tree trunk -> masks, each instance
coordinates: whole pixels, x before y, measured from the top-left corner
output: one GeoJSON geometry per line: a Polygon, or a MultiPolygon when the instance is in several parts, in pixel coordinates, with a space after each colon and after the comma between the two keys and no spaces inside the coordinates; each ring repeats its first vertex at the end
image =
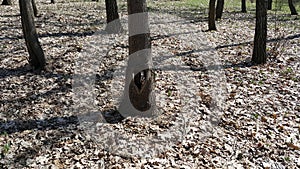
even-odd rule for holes
{"type": "Polygon", "coordinates": [[[33,66],[33,69],[38,70],[44,69],[45,63],[45,58],[44,53],[40,45],[36,31],[35,26],[33,14],[33,10],[31,2],[33,2],[30,0],[19,0],[20,10],[21,15],[22,27],[26,44],[29,54],[29,61],[31,66],[33,66]]]}
{"type": "Polygon", "coordinates": [[[272,10],[272,0],[268,0],[268,5],[267,9],[270,10],[272,10]]]}
{"type": "Polygon", "coordinates": [[[224,5],[224,0],[217,0],[216,13],[216,19],[221,19],[223,11],[224,5]]]}
{"type": "Polygon", "coordinates": [[[291,12],[291,15],[298,15],[298,14],[295,7],[293,3],[293,0],[288,0],[288,4],[291,12]]]}
{"type": "Polygon", "coordinates": [[[10,0],[3,0],[2,5],[12,5],[12,1],[10,0]]]}
{"type": "Polygon", "coordinates": [[[255,29],[254,46],[252,58],[252,62],[259,64],[266,63],[267,56],[266,49],[267,29],[267,10],[266,5],[267,5],[266,1],[268,0],[256,0],[256,25],[255,29]]]}
{"type": "Polygon", "coordinates": [[[218,30],[216,29],[215,20],[215,16],[216,18],[215,13],[216,13],[215,10],[216,12],[215,4],[216,0],[210,0],[209,3],[209,23],[208,21],[209,30],[208,28],[209,31],[214,30],[218,30]]]}
{"type": "Polygon", "coordinates": [[[118,33],[122,31],[122,27],[119,18],[117,2],[116,0],[105,0],[106,10],[107,22],[106,31],[109,33],[118,33]]]}
{"type": "Polygon", "coordinates": [[[152,116],[155,108],[155,99],[152,92],[154,80],[154,76],[152,72],[152,66],[151,47],[150,34],[147,9],[146,0],[127,0],[128,10],[128,18],[129,40],[129,58],[126,73],[126,77],[124,94],[123,99],[121,103],[119,108],[119,112],[125,117],[130,116],[142,116],[147,117],[152,116]]]}
{"type": "Polygon", "coordinates": [[[51,0],[51,3],[54,4],[55,2],[55,0],[51,0]]]}
{"type": "Polygon", "coordinates": [[[246,0],[242,0],[241,3],[242,1],[241,6],[241,12],[246,13],[247,12],[246,7],[246,0]]]}
{"type": "Polygon", "coordinates": [[[33,8],[33,12],[35,17],[38,17],[38,12],[37,7],[35,1],[36,0],[31,0],[32,8],[33,8]]]}

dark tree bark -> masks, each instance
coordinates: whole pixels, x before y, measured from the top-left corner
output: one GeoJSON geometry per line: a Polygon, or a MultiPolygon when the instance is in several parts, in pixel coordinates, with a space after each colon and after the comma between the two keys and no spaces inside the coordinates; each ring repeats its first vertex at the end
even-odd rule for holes
{"type": "Polygon", "coordinates": [[[209,31],[214,30],[218,30],[216,29],[215,20],[216,15],[215,17],[216,10],[215,5],[216,0],[210,0],[209,3],[209,10],[208,23],[209,29],[208,29],[209,31]]]}
{"type": "Polygon", "coordinates": [[[2,5],[12,5],[12,1],[10,0],[3,0],[2,5]]]}
{"type": "Polygon", "coordinates": [[[246,13],[247,12],[246,5],[246,0],[242,0],[241,3],[241,12],[246,13]]]}
{"type": "Polygon", "coordinates": [[[34,20],[32,4],[31,5],[32,1],[30,0],[19,0],[20,9],[22,25],[22,29],[23,31],[26,44],[29,54],[29,60],[30,64],[35,70],[39,70],[44,69],[45,65],[45,58],[44,53],[40,45],[36,31],[34,20]]]}
{"type": "Polygon", "coordinates": [[[106,9],[107,23],[106,31],[110,33],[118,33],[122,31],[122,27],[119,18],[117,2],[116,0],[105,0],[106,9]]]}
{"type": "Polygon", "coordinates": [[[298,14],[295,7],[293,3],[293,0],[288,0],[288,4],[291,12],[291,15],[298,15],[298,14]]]}
{"type": "Polygon", "coordinates": [[[151,53],[147,52],[140,53],[142,55],[134,56],[140,51],[151,48],[150,33],[148,20],[147,7],[146,0],[128,0],[128,14],[133,16],[133,18],[129,17],[129,53],[130,57],[128,66],[137,66],[137,68],[140,64],[144,64],[147,66],[141,70],[136,69],[134,72],[134,77],[131,81],[129,85],[129,97],[132,104],[137,110],[142,111],[146,111],[150,109],[152,105],[151,106],[150,95],[152,90],[153,82],[153,77],[149,63],[151,59],[151,53]],[[138,26],[142,26],[142,34],[141,32],[137,34],[134,32],[138,31],[137,28],[138,26]],[[139,63],[136,57],[143,57],[143,63],[139,63]],[[142,16],[136,16],[136,14],[141,15],[142,16]]]}
{"type": "Polygon", "coordinates": [[[31,0],[32,8],[33,8],[33,12],[35,17],[38,17],[38,12],[37,7],[35,1],[36,0],[31,0]]]}
{"type": "Polygon", "coordinates": [[[126,72],[126,80],[125,84],[124,97],[120,105],[119,109],[120,113],[124,116],[152,116],[155,106],[155,100],[152,93],[153,86],[154,80],[154,76],[152,72],[152,65],[150,33],[149,26],[147,9],[146,0],[127,0],[128,12],[129,46],[129,57],[128,64],[126,72]]]}
{"type": "Polygon", "coordinates": [[[216,13],[216,17],[217,21],[219,19],[221,19],[223,11],[224,5],[224,0],[217,0],[216,13]]]}
{"type": "Polygon", "coordinates": [[[51,0],[51,3],[54,4],[55,2],[55,0],[51,0]]]}
{"type": "Polygon", "coordinates": [[[267,11],[266,4],[267,6],[266,0],[256,0],[256,24],[255,29],[254,46],[252,58],[252,62],[259,64],[266,63],[267,57],[266,49],[267,29],[267,11]]]}
{"type": "Polygon", "coordinates": [[[268,0],[268,4],[267,8],[268,10],[272,10],[272,0],[268,0]]]}

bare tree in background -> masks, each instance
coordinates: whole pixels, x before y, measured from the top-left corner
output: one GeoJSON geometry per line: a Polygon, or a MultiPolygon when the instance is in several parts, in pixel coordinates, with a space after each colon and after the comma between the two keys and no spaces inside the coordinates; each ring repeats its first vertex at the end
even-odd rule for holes
{"type": "Polygon", "coordinates": [[[32,8],[33,8],[33,12],[35,17],[38,17],[38,12],[37,7],[35,1],[36,0],[31,0],[32,8]]]}
{"type": "Polygon", "coordinates": [[[209,26],[208,30],[210,31],[213,30],[217,30],[216,27],[215,22],[216,14],[215,16],[216,12],[216,8],[215,6],[216,0],[210,0],[209,3],[209,9],[208,24],[208,28],[209,26]]]}
{"type": "Polygon", "coordinates": [[[118,33],[122,31],[122,27],[119,18],[117,2],[116,0],[105,0],[106,9],[107,23],[106,31],[110,33],[118,33]]]}
{"type": "Polygon", "coordinates": [[[255,29],[254,46],[252,58],[252,62],[259,64],[266,63],[267,57],[266,49],[267,29],[267,9],[266,4],[267,6],[267,0],[256,0],[256,24],[255,29]]]}
{"type": "Polygon", "coordinates": [[[246,5],[246,0],[241,0],[241,12],[246,13],[247,12],[246,5]]]}
{"type": "Polygon", "coordinates": [[[295,7],[293,3],[293,0],[288,0],[288,4],[291,12],[291,15],[298,15],[298,14],[295,7]]]}
{"type": "Polygon", "coordinates": [[[216,13],[216,19],[221,19],[224,7],[224,0],[217,0],[216,13]]]}
{"type": "Polygon", "coordinates": [[[268,0],[268,4],[267,8],[268,10],[272,10],[272,0],[268,0]]]}
{"type": "Polygon", "coordinates": [[[20,10],[21,15],[22,29],[23,31],[26,44],[29,54],[29,62],[32,67],[36,70],[39,70],[44,69],[45,65],[45,58],[44,53],[38,40],[38,37],[36,31],[34,20],[32,2],[31,0],[19,0],[20,10]]]}

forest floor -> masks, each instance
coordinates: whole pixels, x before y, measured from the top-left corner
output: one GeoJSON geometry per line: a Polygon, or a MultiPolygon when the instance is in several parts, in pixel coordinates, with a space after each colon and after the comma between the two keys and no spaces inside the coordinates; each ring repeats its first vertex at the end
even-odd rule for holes
{"type": "MultiPolygon", "coordinates": [[[[28,54],[23,37],[18,5],[8,6],[0,6],[0,90],[0,168],[159,168],[300,168],[300,30],[299,18],[282,13],[278,14],[269,11],[268,22],[268,62],[263,65],[254,65],[250,62],[252,53],[255,24],[255,12],[242,13],[225,9],[222,20],[216,22],[218,31],[207,32],[207,10],[165,5],[163,0],[151,2],[149,15],[153,58],[156,81],[155,88],[157,111],[155,118],[145,118],[129,117],[121,121],[114,121],[114,114],[124,83],[123,73],[126,63],[128,45],[126,32],[116,35],[103,34],[105,19],[105,2],[67,2],[59,0],[54,5],[49,2],[38,0],[37,4],[41,15],[35,19],[40,42],[47,58],[46,70],[38,74],[33,73],[28,63],[28,54]],[[76,109],[81,102],[90,103],[82,100],[80,91],[75,90],[76,76],[83,69],[85,74],[97,73],[91,89],[94,93],[92,104],[98,113],[88,113],[86,109],[76,109]],[[85,61],[85,67],[80,65],[85,61]]],[[[121,20],[125,30],[127,21],[125,2],[119,3],[121,20]]]]}

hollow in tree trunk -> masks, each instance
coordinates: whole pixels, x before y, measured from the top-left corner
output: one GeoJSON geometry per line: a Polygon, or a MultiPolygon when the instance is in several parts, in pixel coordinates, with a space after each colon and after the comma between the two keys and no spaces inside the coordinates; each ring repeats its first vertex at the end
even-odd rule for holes
{"type": "Polygon", "coordinates": [[[266,6],[267,4],[265,0],[256,0],[256,24],[255,29],[254,46],[252,58],[252,62],[259,64],[266,63],[267,57],[266,49],[267,29],[267,10],[266,6]]]}
{"type": "Polygon", "coordinates": [[[32,4],[31,5],[32,1],[30,0],[19,0],[20,10],[21,16],[22,28],[26,44],[29,54],[29,62],[33,69],[38,70],[44,69],[45,65],[45,58],[44,53],[40,45],[36,31],[34,20],[32,4]]]}
{"type": "Polygon", "coordinates": [[[298,15],[298,14],[295,7],[293,3],[293,0],[288,0],[288,4],[290,9],[291,15],[298,15]]]}
{"type": "Polygon", "coordinates": [[[224,0],[217,0],[216,13],[216,17],[217,21],[219,19],[221,19],[223,11],[224,5],[224,0]]]}
{"type": "Polygon", "coordinates": [[[208,19],[209,17],[208,21],[209,31],[214,30],[218,30],[216,29],[215,20],[215,16],[216,18],[215,13],[216,13],[215,10],[216,12],[215,4],[216,0],[210,0],[209,3],[209,14],[208,19]]]}
{"type": "Polygon", "coordinates": [[[246,13],[247,12],[246,5],[246,0],[241,0],[241,12],[246,13]]]}
{"type": "Polygon", "coordinates": [[[155,107],[155,98],[152,92],[153,87],[154,83],[154,76],[152,72],[152,66],[151,47],[150,34],[147,9],[146,0],[127,0],[128,12],[129,46],[129,58],[126,73],[124,94],[121,103],[119,107],[119,111],[124,117],[131,116],[139,116],[148,117],[153,115],[155,107]]]}
{"type": "Polygon", "coordinates": [[[12,1],[10,0],[3,0],[2,3],[2,5],[12,5],[12,1]]]}
{"type": "Polygon", "coordinates": [[[106,10],[107,22],[106,31],[109,33],[118,33],[122,31],[122,27],[119,18],[117,2],[116,0],[105,0],[106,10]]]}

